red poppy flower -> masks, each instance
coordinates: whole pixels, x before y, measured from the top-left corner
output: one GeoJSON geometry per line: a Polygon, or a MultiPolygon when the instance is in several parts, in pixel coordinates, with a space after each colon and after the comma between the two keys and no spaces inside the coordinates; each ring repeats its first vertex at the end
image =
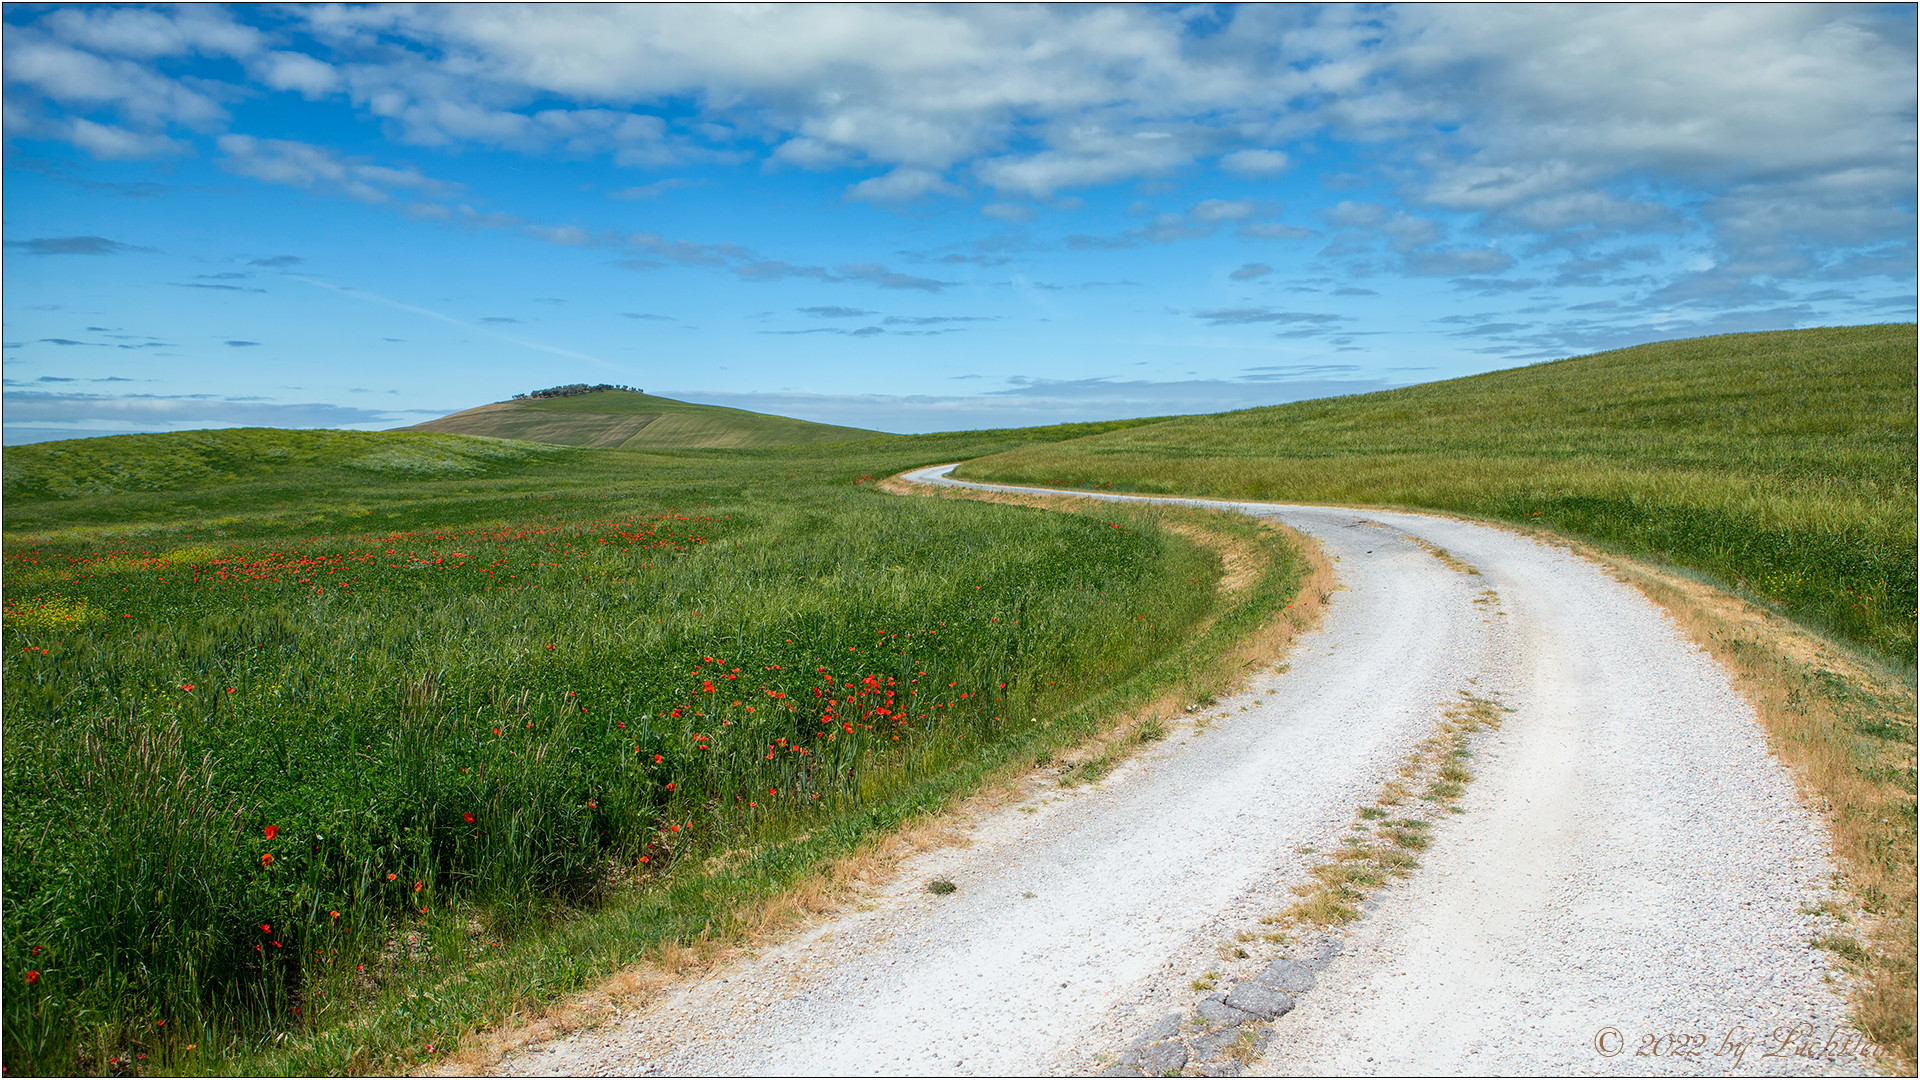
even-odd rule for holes
{"type": "Polygon", "coordinates": [[[470,824],[475,822],[475,816],[472,812],[463,813],[463,819],[465,822],[470,824]]]}
{"type": "Polygon", "coordinates": [[[180,688],[184,691],[191,691],[195,688],[193,684],[185,684],[180,688]]]}
{"type": "Polygon", "coordinates": [[[264,853],[261,857],[261,862],[263,866],[271,865],[274,860],[274,856],[270,853],[264,853]]]}
{"type": "Polygon", "coordinates": [[[263,934],[270,932],[270,924],[264,923],[260,925],[260,929],[263,934]]]}
{"type": "Polygon", "coordinates": [[[271,840],[276,838],[278,830],[277,826],[273,825],[268,825],[263,830],[265,838],[271,840]]]}
{"type": "Polygon", "coordinates": [[[41,973],[37,970],[31,970],[26,973],[25,979],[28,984],[35,984],[39,979],[41,973]]]}

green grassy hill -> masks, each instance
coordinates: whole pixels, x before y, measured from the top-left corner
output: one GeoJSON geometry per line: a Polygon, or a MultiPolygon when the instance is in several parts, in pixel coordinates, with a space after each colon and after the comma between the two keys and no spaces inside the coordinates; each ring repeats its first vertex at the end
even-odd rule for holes
{"type": "Polygon", "coordinates": [[[1282,539],[1240,522],[1218,526],[1267,558],[1260,588],[1218,593],[1219,557],[1159,527],[1156,509],[1099,506],[1082,515],[878,492],[874,477],[1118,427],[1107,423],[748,449],[585,449],[439,433],[230,430],[76,440],[10,448],[0,577],[0,810],[6,821],[0,924],[0,1061],[9,1075],[144,1072],[318,1075],[408,1072],[461,1039],[695,940],[730,941],[737,917],[897,825],[934,813],[1001,771],[1050,759],[1116,714],[1193,680],[1227,678],[1226,645],[1279,612],[1301,571],[1282,539]]]}
{"type": "Polygon", "coordinates": [[[1881,325],[1719,336],[1653,344],[1404,389],[1182,419],[1048,445],[1032,445],[969,463],[956,473],[972,479],[1144,492],[1435,508],[1547,526],[1695,568],[1776,603],[1799,618],[1911,666],[1915,647],[1915,326],[1881,325]]]}
{"type": "Polygon", "coordinates": [[[750,448],[800,445],[866,438],[879,434],[870,430],[822,424],[725,407],[694,404],[632,391],[608,390],[567,397],[513,400],[485,405],[398,430],[487,436],[543,443],[600,448],[750,448]]]}

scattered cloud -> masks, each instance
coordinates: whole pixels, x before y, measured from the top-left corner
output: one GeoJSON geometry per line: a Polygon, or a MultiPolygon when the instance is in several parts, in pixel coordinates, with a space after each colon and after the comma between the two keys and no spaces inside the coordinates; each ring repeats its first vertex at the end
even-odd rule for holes
{"type": "Polygon", "coordinates": [[[1229,279],[1237,281],[1249,281],[1270,275],[1273,271],[1272,266],[1262,263],[1247,263],[1234,270],[1229,275],[1229,279]]]}
{"type": "Polygon", "coordinates": [[[1255,177],[1271,177],[1285,171],[1290,163],[1288,155],[1281,151],[1266,149],[1251,149],[1232,152],[1221,157],[1219,163],[1222,168],[1231,173],[1255,177]]]}
{"type": "Polygon", "coordinates": [[[864,201],[880,203],[895,203],[912,201],[927,195],[964,196],[965,190],[946,180],[932,170],[904,167],[894,170],[884,175],[859,182],[848,189],[845,196],[849,201],[864,201]]]}
{"type": "Polygon", "coordinates": [[[1408,253],[1405,264],[1407,272],[1419,276],[1447,276],[1501,273],[1516,264],[1514,259],[1502,252],[1489,249],[1457,249],[1453,250],[1425,251],[1408,253]]]}
{"type": "Polygon", "coordinates": [[[1311,238],[1320,234],[1311,229],[1274,222],[1266,223],[1247,223],[1238,227],[1235,234],[1243,238],[1274,240],[1295,240],[1311,238]]]}
{"type": "Polygon", "coordinates": [[[266,293],[267,289],[256,287],[247,287],[225,284],[201,282],[168,282],[170,286],[178,287],[217,291],[253,293],[266,293]]]}
{"type": "MultiPolygon", "coordinates": [[[[1399,383],[1365,376],[1345,365],[1325,365],[1323,374],[1315,374],[1304,364],[1297,373],[1253,371],[1244,379],[1195,379],[1176,381],[1097,379],[1047,380],[1018,376],[1006,379],[1004,388],[966,395],[815,394],[791,392],[739,393],[680,390],[667,391],[669,397],[844,425],[900,432],[929,432],[1014,427],[1089,420],[1219,412],[1384,389],[1399,383]]],[[[975,382],[980,376],[970,374],[954,378],[975,382]]]]}
{"type": "Polygon", "coordinates": [[[583,228],[573,225],[550,226],[534,224],[526,226],[526,231],[543,242],[566,246],[585,247],[595,243],[595,238],[583,228]]]}
{"type": "Polygon", "coordinates": [[[1308,312],[1282,311],[1267,307],[1241,307],[1202,310],[1193,312],[1191,316],[1213,326],[1268,324],[1324,326],[1346,321],[1347,317],[1335,314],[1308,312]]]}
{"type": "Polygon", "coordinates": [[[1194,205],[1188,212],[1194,220],[1211,224],[1238,221],[1252,217],[1262,209],[1254,202],[1243,200],[1229,200],[1209,199],[1194,205]]]}
{"type": "Polygon", "coordinates": [[[888,325],[927,326],[964,323],[995,321],[995,317],[989,316],[889,316],[881,321],[888,325]]]}
{"type": "Polygon", "coordinates": [[[697,181],[681,178],[668,178],[647,184],[620,189],[609,193],[610,198],[629,201],[654,199],[670,191],[685,188],[699,186],[697,181]]]}
{"type": "Polygon", "coordinates": [[[265,426],[289,428],[390,426],[407,421],[387,411],[362,409],[326,403],[279,403],[253,398],[237,398],[212,395],[118,395],[21,390],[7,394],[6,438],[9,443],[142,431],[168,431],[210,427],[265,426]]]}
{"type": "Polygon", "coordinates": [[[428,177],[411,165],[393,166],[375,165],[364,159],[349,159],[328,148],[293,140],[263,139],[238,134],[220,135],[215,143],[225,156],[216,163],[231,172],[265,182],[343,195],[366,203],[389,204],[399,196],[440,198],[457,194],[462,186],[428,177]]]}
{"type": "Polygon", "coordinates": [[[78,236],[37,238],[24,241],[6,241],[7,246],[22,248],[30,255],[110,255],[131,252],[151,252],[155,249],[127,244],[98,236],[78,236]]]}

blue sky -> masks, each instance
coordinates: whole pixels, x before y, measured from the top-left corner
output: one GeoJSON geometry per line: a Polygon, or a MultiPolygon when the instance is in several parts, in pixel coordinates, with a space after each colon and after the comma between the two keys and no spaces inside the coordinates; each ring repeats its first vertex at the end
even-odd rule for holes
{"type": "Polygon", "coordinates": [[[5,7],[4,401],[5,441],[242,425],[386,429],[564,381],[614,382],[680,398],[894,431],[925,431],[1232,409],[1441,379],[1662,338],[1915,318],[1915,10],[1913,6],[670,7],[12,6],[5,7]]]}

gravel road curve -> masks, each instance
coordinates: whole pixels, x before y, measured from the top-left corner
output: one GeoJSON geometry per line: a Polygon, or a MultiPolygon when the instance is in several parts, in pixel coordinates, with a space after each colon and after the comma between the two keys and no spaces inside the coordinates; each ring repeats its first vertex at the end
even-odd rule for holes
{"type": "MultiPolygon", "coordinates": [[[[1286,670],[1256,674],[1241,694],[1194,715],[1099,784],[1064,791],[1036,781],[1024,800],[974,820],[968,845],[923,854],[853,910],[597,1028],[517,1053],[497,1066],[502,1075],[807,1075],[1187,1073],[1860,1073],[1867,1069],[1824,954],[1807,946],[1829,923],[1804,909],[1833,897],[1825,824],[1801,804],[1751,710],[1724,673],[1639,594],[1570,552],[1497,528],[1422,514],[1178,499],[1280,520],[1321,542],[1341,580],[1319,629],[1297,639],[1286,670]],[[1340,937],[1274,944],[1256,938],[1260,918],[1286,907],[1320,850],[1330,849],[1462,690],[1511,708],[1500,730],[1480,736],[1462,814],[1441,823],[1412,878],[1386,889],[1340,937]],[[1232,991],[1278,958],[1314,975],[1277,1020],[1219,1028],[1196,981],[1232,991]],[[959,887],[938,897],[923,886],[938,875],[959,887]],[[1471,575],[1433,554],[1436,545],[1479,571],[1471,575]]],[[[944,466],[907,475],[911,481],[954,484],[944,466]]]]}

